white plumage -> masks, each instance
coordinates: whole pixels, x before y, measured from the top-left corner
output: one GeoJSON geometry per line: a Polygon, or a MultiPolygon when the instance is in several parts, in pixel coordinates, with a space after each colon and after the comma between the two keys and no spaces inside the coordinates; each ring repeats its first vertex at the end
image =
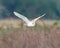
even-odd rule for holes
{"type": "Polygon", "coordinates": [[[40,18],[46,15],[44,13],[43,15],[36,18],[30,21],[28,18],[16,12],[14,12],[15,15],[20,18],[24,21],[26,26],[31,27],[35,26],[35,22],[40,18]]]}

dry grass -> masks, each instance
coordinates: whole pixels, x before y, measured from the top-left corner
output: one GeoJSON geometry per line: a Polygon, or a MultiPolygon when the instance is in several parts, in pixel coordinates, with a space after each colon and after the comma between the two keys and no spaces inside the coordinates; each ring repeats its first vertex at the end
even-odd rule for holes
{"type": "Polygon", "coordinates": [[[60,27],[56,25],[52,24],[46,24],[46,23],[44,20],[43,22],[41,21],[39,22],[38,20],[38,25],[36,25],[36,26],[32,28],[28,28],[28,27],[22,25],[22,22],[19,22],[19,20],[9,20],[11,21],[7,20],[3,22],[2,20],[0,23],[0,48],[60,48],[60,27]]]}

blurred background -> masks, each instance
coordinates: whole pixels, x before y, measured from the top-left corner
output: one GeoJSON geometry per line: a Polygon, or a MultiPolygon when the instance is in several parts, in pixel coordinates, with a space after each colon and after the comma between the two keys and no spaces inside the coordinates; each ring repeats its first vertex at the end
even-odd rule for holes
{"type": "Polygon", "coordinates": [[[14,14],[13,13],[14,11],[18,12],[23,15],[24,15],[30,19],[36,18],[37,17],[45,13],[46,13],[46,16],[42,19],[50,19],[54,20],[52,19],[60,20],[60,0],[0,0],[0,19],[12,18],[16,18],[14,14]]]}
{"type": "Polygon", "coordinates": [[[0,48],[60,48],[60,0],[0,0],[0,48]],[[32,27],[29,28],[25,26],[24,27],[24,22],[19,19],[17,19],[19,18],[15,16],[13,12],[15,11],[25,16],[29,19],[33,19],[45,13],[47,14],[42,18],[40,18],[42,19],[37,21],[35,26],[31,28],[32,27]]]}

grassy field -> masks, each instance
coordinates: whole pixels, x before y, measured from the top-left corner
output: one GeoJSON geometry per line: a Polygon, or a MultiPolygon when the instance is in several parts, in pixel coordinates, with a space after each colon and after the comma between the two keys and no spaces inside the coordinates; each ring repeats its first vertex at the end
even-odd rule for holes
{"type": "Polygon", "coordinates": [[[10,20],[7,19],[5,20],[0,20],[0,48],[60,48],[60,24],[59,26],[60,22],[60,21],[54,20],[40,20],[36,22],[36,26],[31,28],[29,28],[23,25],[24,22],[18,19],[17,20],[13,19],[8,19],[10,20]]]}

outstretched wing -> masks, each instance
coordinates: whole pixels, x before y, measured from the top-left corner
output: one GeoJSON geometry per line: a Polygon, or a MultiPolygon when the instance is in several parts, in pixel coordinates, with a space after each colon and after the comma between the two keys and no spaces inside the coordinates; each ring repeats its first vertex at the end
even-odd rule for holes
{"type": "Polygon", "coordinates": [[[24,21],[26,22],[24,23],[28,23],[29,21],[26,17],[16,12],[14,12],[15,15],[20,18],[24,21]]]}
{"type": "Polygon", "coordinates": [[[36,18],[32,20],[32,22],[36,22],[39,18],[41,18],[47,14],[43,14],[43,15],[36,18]]]}

